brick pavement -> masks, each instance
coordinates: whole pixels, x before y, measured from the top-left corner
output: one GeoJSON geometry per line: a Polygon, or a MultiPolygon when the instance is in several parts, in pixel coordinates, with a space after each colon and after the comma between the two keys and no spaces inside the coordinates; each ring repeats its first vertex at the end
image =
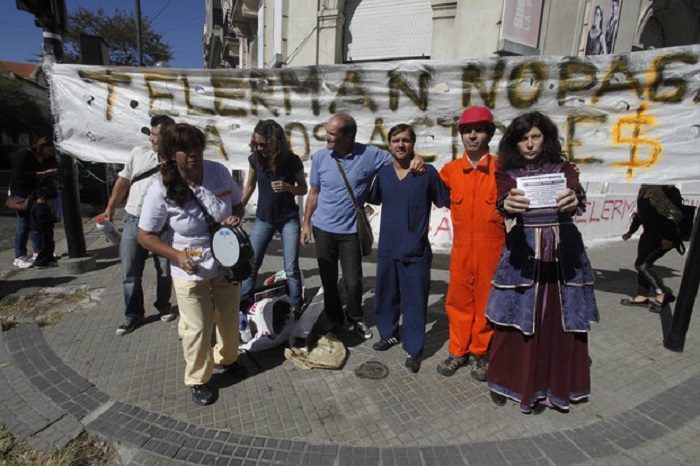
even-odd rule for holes
{"type": "MultiPolygon", "coordinates": [[[[696,440],[700,430],[700,371],[696,362],[700,353],[700,324],[691,321],[684,353],[673,353],[662,348],[662,328],[669,317],[618,305],[619,298],[636,289],[632,263],[637,242],[604,242],[588,249],[597,274],[597,293],[602,319],[590,335],[593,393],[589,402],[573,406],[569,414],[549,410],[540,416],[522,415],[514,402],[500,408],[491,403],[486,386],[471,379],[465,369],[448,378],[436,374],[435,365],[445,356],[448,330],[442,302],[449,278],[444,257],[437,257],[433,271],[425,359],[419,374],[410,374],[403,366],[404,354],[398,346],[383,353],[372,351],[370,342],[361,342],[344,333],[350,354],[346,367],[339,371],[300,370],[284,359],[279,348],[256,354],[254,361],[244,355],[241,359],[253,376],[236,383],[222,376],[214,380],[220,399],[210,407],[194,406],[182,382],[184,366],[175,322],[163,323],[154,317],[132,334],[120,337],[113,333],[123,318],[120,273],[116,251],[89,227],[86,236],[89,251],[97,256],[97,271],[66,277],[60,268],[4,273],[0,293],[20,293],[39,284],[84,285],[103,291],[96,306],[83,306],[64,316],[58,324],[49,327],[27,326],[0,334],[0,423],[35,448],[60,447],[84,429],[98,433],[116,444],[124,464],[317,464],[322,465],[549,464],[694,464],[700,453],[696,440]],[[378,360],[389,366],[389,376],[381,380],[359,379],[352,371],[367,360],[378,360]]],[[[678,289],[683,258],[670,252],[658,267],[672,288],[678,289]]],[[[302,260],[308,299],[320,286],[315,261],[306,251],[302,260]]],[[[365,309],[371,326],[374,263],[365,263],[365,309]]],[[[273,246],[262,273],[273,272],[282,262],[273,246]]],[[[147,304],[153,295],[154,279],[150,265],[145,278],[147,304]]],[[[0,270],[10,269],[11,252],[0,252],[0,270]]]]}

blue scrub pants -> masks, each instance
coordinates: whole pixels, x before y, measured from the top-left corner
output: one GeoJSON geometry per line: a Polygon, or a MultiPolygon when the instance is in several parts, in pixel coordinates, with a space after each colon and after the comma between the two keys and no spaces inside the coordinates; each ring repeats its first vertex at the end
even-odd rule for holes
{"type": "Polygon", "coordinates": [[[424,347],[427,306],[430,282],[430,262],[407,262],[379,256],[377,264],[377,270],[374,307],[375,321],[381,338],[398,337],[399,318],[403,307],[402,347],[413,358],[421,355],[424,347]]]}

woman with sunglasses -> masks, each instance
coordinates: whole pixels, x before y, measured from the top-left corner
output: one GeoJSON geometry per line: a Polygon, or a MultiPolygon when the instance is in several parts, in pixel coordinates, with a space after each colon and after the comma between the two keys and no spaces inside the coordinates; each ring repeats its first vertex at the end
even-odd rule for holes
{"type": "Polygon", "coordinates": [[[160,173],[147,192],[139,219],[138,243],[145,249],[170,260],[173,283],[179,308],[178,332],[181,340],[185,362],[185,385],[190,388],[194,404],[208,405],[214,402],[218,396],[210,384],[214,368],[221,370],[231,378],[239,380],[247,376],[248,371],[238,360],[239,333],[238,322],[239,286],[228,281],[225,270],[217,265],[212,253],[210,226],[204,212],[211,216],[214,222],[232,226],[238,225],[245,210],[240,202],[242,193],[226,166],[203,158],[206,136],[200,129],[188,124],[175,124],[167,127],[162,136],[160,151],[164,162],[160,173]],[[171,244],[164,242],[160,236],[165,227],[170,236],[171,244]],[[212,348],[212,335],[215,329],[216,343],[212,348]]]}
{"type": "Polygon", "coordinates": [[[258,190],[258,199],[255,222],[250,235],[250,239],[254,254],[254,266],[250,277],[243,282],[241,290],[241,299],[243,303],[252,301],[259,269],[262,264],[267,247],[276,232],[280,232],[281,236],[285,274],[289,290],[292,311],[297,319],[301,313],[304,300],[302,289],[302,278],[299,266],[299,248],[300,232],[299,209],[294,196],[304,196],[308,191],[302,160],[291,151],[283,128],[273,120],[261,120],[256,126],[250,143],[249,172],[243,191],[242,204],[246,205],[257,186],[258,190]]]}

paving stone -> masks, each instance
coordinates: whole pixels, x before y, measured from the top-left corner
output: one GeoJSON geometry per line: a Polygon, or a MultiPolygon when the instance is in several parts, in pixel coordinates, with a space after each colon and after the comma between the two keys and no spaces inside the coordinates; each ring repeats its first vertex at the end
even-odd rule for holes
{"type": "MultiPolygon", "coordinates": [[[[636,242],[588,248],[598,279],[597,296],[603,322],[590,333],[593,391],[590,402],[573,405],[568,415],[549,410],[539,416],[523,416],[514,402],[498,409],[490,402],[486,385],[472,381],[466,369],[449,378],[438,375],[434,368],[445,355],[449,327],[444,312],[444,292],[450,279],[445,267],[448,259],[438,257],[434,264],[424,359],[420,372],[412,375],[403,366],[404,355],[399,346],[381,354],[372,350],[370,342],[348,341],[349,357],[345,367],[335,371],[301,371],[283,358],[280,348],[240,359],[251,369],[252,377],[233,383],[217,376],[218,402],[208,407],[195,406],[183,382],[184,368],[176,323],[162,324],[156,315],[133,333],[122,337],[113,334],[123,317],[119,264],[98,259],[98,270],[66,280],[105,290],[96,306],[66,314],[57,325],[41,328],[31,325],[0,333],[0,422],[14,434],[46,449],[85,428],[137,452],[128,464],[237,464],[401,465],[458,464],[482,465],[523,464],[693,464],[700,453],[696,440],[700,432],[700,344],[700,320],[692,320],[684,353],[669,352],[662,347],[659,316],[618,306],[619,298],[635,288],[635,273],[632,268],[636,242]],[[388,377],[379,381],[358,379],[352,370],[367,360],[378,360],[390,368],[388,377]]],[[[677,289],[680,279],[675,273],[683,259],[668,254],[657,267],[671,288],[677,289]]],[[[375,263],[364,263],[366,321],[373,326],[372,307],[375,263]]],[[[151,297],[156,283],[152,268],[148,266],[144,278],[146,294],[151,297]]],[[[260,276],[279,268],[282,260],[272,254],[260,276]]],[[[303,271],[316,270],[314,258],[301,257],[303,271]]],[[[305,282],[308,291],[321,285],[314,271],[305,282]]],[[[25,279],[40,271],[21,272],[25,279]]]]}

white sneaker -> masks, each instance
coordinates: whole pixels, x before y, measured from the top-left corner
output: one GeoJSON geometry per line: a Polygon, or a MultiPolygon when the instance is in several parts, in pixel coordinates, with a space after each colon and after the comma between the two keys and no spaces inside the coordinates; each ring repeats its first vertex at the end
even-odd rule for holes
{"type": "Polygon", "coordinates": [[[33,262],[37,259],[38,255],[38,253],[33,253],[32,257],[27,259],[28,260],[32,262],[33,262]]]}
{"type": "Polygon", "coordinates": [[[15,266],[21,269],[25,269],[33,267],[33,263],[30,261],[25,257],[19,257],[14,259],[13,264],[15,266]]]}

